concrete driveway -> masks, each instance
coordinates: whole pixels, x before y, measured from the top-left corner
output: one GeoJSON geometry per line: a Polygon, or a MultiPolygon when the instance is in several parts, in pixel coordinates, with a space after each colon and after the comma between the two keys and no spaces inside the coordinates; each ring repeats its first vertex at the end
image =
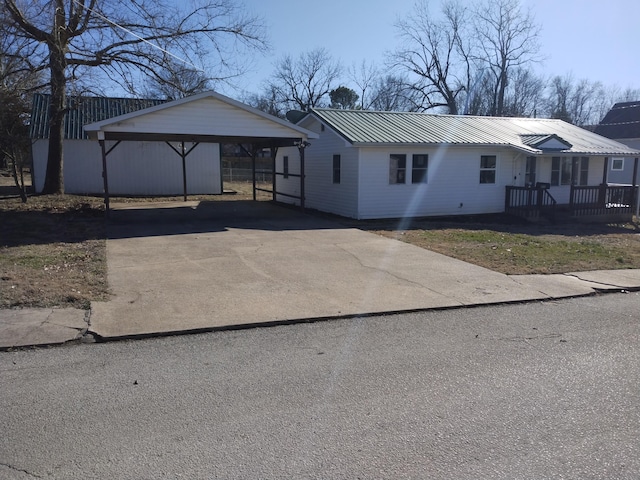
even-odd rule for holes
{"type": "Polygon", "coordinates": [[[219,202],[113,205],[107,243],[108,277],[113,296],[108,302],[93,302],[89,330],[105,338],[114,338],[183,331],[192,331],[251,324],[264,324],[296,320],[507,302],[588,294],[593,292],[592,285],[573,276],[564,275],[511,277],[394,240],[339,225],[328,220],[265,202],[219,202]]]}

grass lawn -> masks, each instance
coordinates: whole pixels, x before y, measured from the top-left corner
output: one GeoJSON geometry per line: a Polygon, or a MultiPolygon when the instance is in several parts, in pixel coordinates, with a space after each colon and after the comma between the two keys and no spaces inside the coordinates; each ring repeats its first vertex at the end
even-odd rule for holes
{"type": "Polygon", "coordinates": [[[468,222],[418,221],[409,228],[404,229],[368,227],[368,230],[496,271],[507,274],[546,274],[578,271],[640,268],[640,232],[635,224],[613,225],[536,225],[510,224],[497,217],[487,216],[482,222],[477,219],[468,222]]]}
{"type": "MultiPolygon", "coordinates": [[[[70,195],[54,196],[32,196],[25,205],[6,187],[0,186],[0,308],[67,306],[88,309],[91,301],[108,299],[109,293],[106,277],[106,245],[104,206],[101,198],[70,195]]],[[[369,221],[359,222],[338,218],[338,222],[406,242],[507,274],[549,273],[603,269],[640,268],[640,233],[637,224],[613,225],[578,225],[540,226],[511,222],[500,216],[472,217],[474,218],[414,220],[410,224],[387,221],[369,221]]],[[[195,197],[189,200],[249,200],[253,197],[249,183],[235,183],[224,187],[235,189],[235,194],[195,197]]],[[[112,202],[139,202],[150,200],[135,198],[111,198],[112,202]]],[[[268,194],[259,193],[259,199],[268,200],[268,194]]],[[[161,199],[181,201],[181,196],[161,199]]]]}

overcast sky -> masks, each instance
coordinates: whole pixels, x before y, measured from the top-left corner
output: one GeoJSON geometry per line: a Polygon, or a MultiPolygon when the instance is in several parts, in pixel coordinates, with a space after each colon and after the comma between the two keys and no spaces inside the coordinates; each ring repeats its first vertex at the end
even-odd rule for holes
{"type": "MultiPolygon", "coordinates": [[[[382,66],[385,52],[393,50],[397,43],[396,31],[394,23],[398,17],[405,17],[412,9],[415,0],[324,0],[320,1],[296,0],[243,0],[246,6],[266,20],[273,50],[271,55],[256,59],[255,71],[245,79],[241,86],[250,91],[257,92],[261,81],[272,73],[274,61],[286,54],[296,55],[323,46],[347,67],[365,60],[382,66]]],[[[541,41],[542,46],[541,55],[546,58],[537,68],[540,73],[547,75],[563,75],[572,73],[576,79],[585,78],[624,88],[629,87],[640,88],[640,0],[523,0],[523,5],[532,7],[536,20],[542,26],[541,41]]],[[[433,0],[430,5],[434,12],[438,10],[439,0],[433,0]]],[[[223,92],[238,97],[236,92],[223,92]]]]}

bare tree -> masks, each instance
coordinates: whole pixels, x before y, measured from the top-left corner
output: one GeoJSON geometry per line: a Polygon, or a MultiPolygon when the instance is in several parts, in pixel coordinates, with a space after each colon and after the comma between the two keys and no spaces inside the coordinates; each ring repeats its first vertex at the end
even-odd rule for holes
{"type": "Polygon", "coordinates": [[[62,172],[63,144],[63,125],[67,90],[72,83],[81,81],[88,72],[99,69],[107,80],[118,78],[120,83],[132,90],[140,74],[161,78],[168,54],[185,61],[189,65],[209,71],[212,78],[227,79],[241,73],[243,65],[235,61],[245,50],[262,49],[266,47],[261,21],[257,18],[246,14],[231,0],[198,0],[187,10],[184,3],[165,0],[1,0],[10,23],[9,33],[17,39],[25,39],[33,46],[34,52],[31,58],[36,65],[47,67],[51,96],[49,111],[49,145],[47,169],[44,186],[44,193],[59,193],[64,191],[62,172]]]}
{"type": "Polygon", "coordinates": [[[427,2],[423,0],[416,4],[412,13],[407,19],[400,20],[396,23],[396,27],[403,42],[402,46],[393,53],[389,60],[391,64],[416,77],[416,81],[411,84],[420,99],[423,110],[444,107],[448,113],[457,114],[459,110],[459,95],[468,88],[471,76],[470,53],[466,50],[469,44],[464,38],[464,27],[467,22],[467,10],[457,2],[447,2],[443,4],[441,21],[432,15],[427,2]]]}
{"type": "Polygon", "coordinates": [[[363,60],[361,64],[357,66],[355,64],[350,67],[348,71],[348,76],[349,78],[357,88],[360,99],[360,108],[364,110],[372,107],[372,101],[371,92],[380,75],[378,69],[372,64],[367,64],[367,62],[363,60]]]}
{"type": "Polygon", "coordinates": [[[185,65],[170,58],[167,58],[166,66],[163,71],[156,72],[148,79],[144,93],[146,97],[155,98],[167,99],[171,100],[185,97],[206,91],[211,89],[212,83],[211,79],[202,71],[185,65]]]}
{"type": "Polygon", "coordinates": [[[34,47],[24,40],[16,39],[9,35],[5,16],[7,12],[0,12],[0,164],[0,168],[8,168],[23,201],[27,201],[24,170],[30,163],[30,142],[28,128],[31,94],[43,87],[42,72],[30,62],[34,47]]]}
{"type": "Polygon", "coordinates": [[[380,111],[419,111],[423,110],[421,100],[416,94],[415,90],[407,79],[399,76],[388,75],[377,80],[372,89],[370,107],[372,109],[380,111]]]}
{"type": "Polygon", "coordinates": [[[326,103],[327,96],[334,87],[342,71],[340,63],[332,58],[325,48],[319,48],[303,53],[295,59],[290,55],[285,55],[277,64],[276,69],[269,84],[269,88],[277,93],[279,103],[287,109],[298,109],[307,112],[310,108],[322,106],[326,103]]]}
{"type": "Polygon", "coordinates": [[[542,77],[536,75],[530,70],[521,68],[517,68],[512,73],[512,77],[505,93],[503,116],[524,117],[537,116],[539,108],[543,107],[546,82],[542,77]]]}
{"type": "Polygon", "coordinates": [[[523,10],[520,0],[487,0],[474,9],[475,37],[478,43],[479,54],[476,58],[487,70],[493,78],[492,105],[490,114],[494,116],[502,116],[505,112],[505,98],[513,71],[538,59],[540,27],[535,21],[534,17],[530,10],[523,10]]]}
{"type": "Polygon", "coordinates": [[[246,95],[243,101],[247,104],[262,111],[280,118],[285,118],[287,111],[280,102],[278,96],[278,91],[273,85],[266,85],[264,88],[262,93],[258,94],[252,94],[246,95]]]}
{"type": "Polygon", "coordinates": [[[561,119],[579,126],[597,124],[602,117],[602,99],[606,98],[606,91],[601,83],[585,79],[575,80],[571,74],[563,76],[556,76],[550,81],[547,103],[547,112],[550,117],[561,119]]]}

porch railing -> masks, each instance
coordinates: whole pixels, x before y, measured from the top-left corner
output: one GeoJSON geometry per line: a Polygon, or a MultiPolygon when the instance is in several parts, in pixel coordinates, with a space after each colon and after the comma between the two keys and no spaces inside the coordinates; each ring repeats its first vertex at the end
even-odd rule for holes
{"type": "Polygon", "coordinates": [[[626,185],[611,185],[603,184],[598,186],[572,186],[570,197],[570,210],[572,216],[596,216],[619,217],[629,217],[633,215],[638,193],[638,187],[626,185]]]}
{"type": "Polygon", "coordinates": [[[529,219],[536,219],[542,216],[554,217],[557,203],[554,198],[544,186],[532,186],[528,187],[514,186],[506,186],[505,209],[505,213],[515,215],[529,219]]]}

